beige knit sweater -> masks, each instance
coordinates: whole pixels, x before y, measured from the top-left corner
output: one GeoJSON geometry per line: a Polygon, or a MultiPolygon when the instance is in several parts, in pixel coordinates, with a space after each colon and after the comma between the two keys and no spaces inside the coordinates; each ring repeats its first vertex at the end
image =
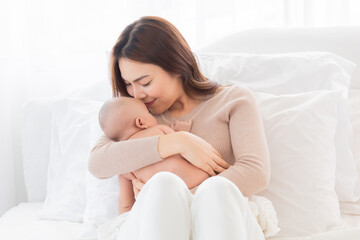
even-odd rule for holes
{"type": "MultiPolygon", "coordinates": [[[[257,102],[253,93],[249,89],[236,85],[235,86],[225,87],[219,91],[210,99],[202,102],[186,115],[179,117],[174,117],[167,111],[160,115],[155,116],[159,124],[169,125],[177,120],[192,120],[192,126],[190,132],[202,138],[211,144],[231,166],[227,169],[218,175],[228,178],[237,186],[244,196],[248,196],[258,192],[266,187],[270,178],[270,167],[268,145],[265,137],[263,125],[257,102]]],[[[157,142],[159,136],[116,142],[111,141],[104,134],[98,141],[95,146],[91,151],[88,167],[90,172],[97,178],[107,178],[117,175],[133,171],[162,160],[157,151],[157,142]]]]}

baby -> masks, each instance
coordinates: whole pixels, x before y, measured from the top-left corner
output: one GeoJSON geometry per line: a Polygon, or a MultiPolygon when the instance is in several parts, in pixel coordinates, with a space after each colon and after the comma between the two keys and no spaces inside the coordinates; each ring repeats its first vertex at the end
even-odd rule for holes
{"type": "MultiPolygon", "coordinates": [[[[150,114],[144,103],[137,99],[128,97],[118,97],[106,101],[100,110],[99,115],[99,123],[105,135],[114,141],[122,141],[132,139],[166,134],[178,131],[189,131],[191,126],[191,121],[177,121],[169,127],[169,126],[158,124],[154,116],[150,114]]],[[[180,154],[175,154],[159,162],[150,165],[127,174],[119,175],[120,192],[119,199],[119,214],[130,211],[135,201],[132,183],[131,179],[131,175],[145,183],[155,174],[161,171],[168,171],[173,173],[183,179],[189,189],[192,189],[209,177],[207,173],[185,160],[180,154]],[[182,165],[181,169],[176,167],[182,165]]]]}

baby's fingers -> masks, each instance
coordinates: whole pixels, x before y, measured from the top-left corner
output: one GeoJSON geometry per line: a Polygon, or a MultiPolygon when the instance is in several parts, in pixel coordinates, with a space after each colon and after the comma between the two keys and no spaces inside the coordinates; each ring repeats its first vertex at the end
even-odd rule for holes
{"type": "Polygon", "coordinates": [[[132,179],[133,186],[134,186],[140,190],[141,190],[144,185],[144,183],[139,179],[134,179],[133,181],[132,179]]]}

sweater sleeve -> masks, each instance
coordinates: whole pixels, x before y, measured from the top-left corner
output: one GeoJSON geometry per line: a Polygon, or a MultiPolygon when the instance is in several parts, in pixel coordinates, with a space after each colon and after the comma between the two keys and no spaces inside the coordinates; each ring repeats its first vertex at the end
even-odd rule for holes
{"type": "Polygon", "coordinates": [[[229,122],[229,128],[232,147],[236,163],[218,175],[228,178],[230,180],[237,186],[244,196],[248,196],[256,193],[264,189],[270,181],[270,167],[269,152],[261,116],[255,95],[248,88],[237,88],[241,90],[236,91],[236,96],[229,102],[227,107],[229,122]]]}
{"type": "Polygon", "coordinates": [[[150,137],[127,140],[125,141],[115,142],[104,135],[99,138],[99,139],[93,148],[92,148],[88,162],[88,169],[96,178],[108,178],[117,175],[131,172],[162,160],[158,153],[157,146],[159,135],[150,137]]]}

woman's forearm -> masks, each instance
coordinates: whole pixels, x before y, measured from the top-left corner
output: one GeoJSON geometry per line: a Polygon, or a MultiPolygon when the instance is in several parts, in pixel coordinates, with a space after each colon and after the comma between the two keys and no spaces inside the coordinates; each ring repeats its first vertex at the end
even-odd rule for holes
{"type": "Polygon", "coordinates": [[[191,189],[198,185],[210,176],[207,173],[198,168],[187,161],[178,154],[169,157],[164,160],[135,171],[133,172],[136,177],[145,183],[154,175],[159,172],[164,171],[173,173],[181,178],[185,183],[189,189],[191,189]]]}
{"type": "Polygon", "coordinates": [[[183,150],[183,143],[186,136],[185,137],[186,132],[182,131],[178,131],[180,132],[175,132],[170,134],[164,135],[159,136],[158,145],[157,145],[159,156],[164,159],[172,155],[181,153],[183,150]]]}
{"type": "Polygon", "coordinates": [[[158,153],[161,158],[165,158],[175,154],[179,154],[188,161],[188,162],[204,171],[211,176],[215,176],[217,174],[214,172],[222,172],[230,166],[222,157],[219,152],[215,149],[207,142],[201,138],[191,133],[183,131],[179,131],[181,132],[177,132],[159,137],[158,146],[158,153]]]}
{"type": "Polygon", "coordinates": [[[152,164],[162,160],[157,150],[158,140],[158,136],[149,137],[130,140],[118,142],[114,142],[104,135],[99,140],[91,151],[88,163],[88,169],[96,178],[108,178],[116,175],[123,174],[133,171],[152,164]],[[145,154],[138,154],[140,153],[147,153],[145,154]]]}

